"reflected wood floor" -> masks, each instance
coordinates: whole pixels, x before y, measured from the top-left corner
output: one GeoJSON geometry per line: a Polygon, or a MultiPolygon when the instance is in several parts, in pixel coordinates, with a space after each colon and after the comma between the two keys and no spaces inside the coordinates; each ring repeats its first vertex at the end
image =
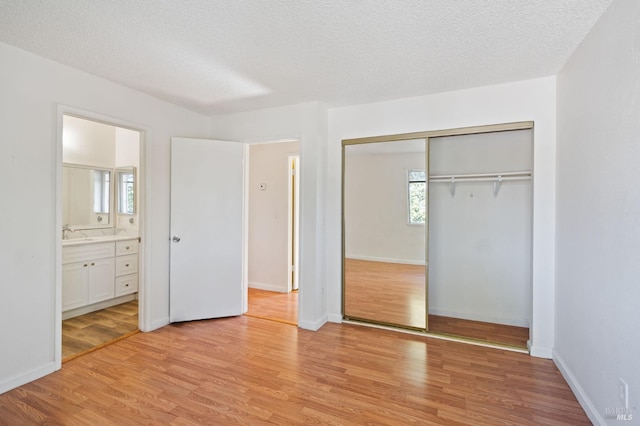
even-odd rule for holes
{"type": "Polygon", "coordinates": [[[87,351],[104,345],[138,330],[138,300],[128,302],[79,316],[62,321],[62,357],[64,362],[87,351]]]}
{"type": "Polygon", "coordinates": [[[173,324],[150,333],[140,333],[64,364],[62,370],[36,381],[0,395],[0,425],[61,424],[186,424],[335,424],[350,425],[373,424],[452,424],[475,425],[515,424],[522,425],[558,424],[587,425],[589,421],[552,361],[512,352],[346,324],[327,324],[315,333],[277,322],[240,316],[229,318],[173,324]]]}
{"type": "Polygon", "coordinates": [[[350,317],[418,328],[425,328],[425,303],[426,299],[425,286],[425,267],[421,265],[412,265],[382,262],[376,262],[346,258],[345,263],[345,280],[347,284],[344,297],[345,303],[345,315],[350,317]]]}
{"type": "MultiPolygon", "coordinates": [[[[348,284],[345,293],[345,312],[347,316],[384,323],[425,328],[425,266],[359,260],[346,258],[345,263],[345,277],[348,284]]],[[[429,315],[429,332],[445,334],[482,341],[526,348],[529,335],[528,328],[519,327],[453,318],[441,316],[429,315]]]]}
{"type": "Polygon", "coordinates": [[[251,288],[248,288],[248,310],[246,315],[254,317],[278,321],[296,326],[298,322],[298,292],[294,291],[289,293],[281,293],[251,288]]]}
{"type": "Polygon", "coordinates": [[[525,327],[520,327],[468,320],[434,315],[429,315],[429,332],[458,336],[486,342],[497,343],[526,349],[529,336],[529,329],[525,327]]]}

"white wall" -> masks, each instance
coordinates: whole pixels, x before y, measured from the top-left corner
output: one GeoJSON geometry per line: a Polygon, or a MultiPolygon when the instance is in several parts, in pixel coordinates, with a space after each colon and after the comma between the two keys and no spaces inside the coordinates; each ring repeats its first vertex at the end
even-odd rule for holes
{"type": "Polygon", "coordinates": [[[269,141],[299,140],[300,146],[300,203],[299,316],[298,325],[302,328],[316,330],[327,321],[325,296],[324,259],[324,206],[325,192],[324,183],[327,129],[327,110],[323,105],[314,102],[283,107],[212,117],[211,122],[211,133],[215,138],[254,143],[269,141]]]}
{"type": "Polygon", "coordinates": [[[64,130],[63,135],[63,162],[84,165],[88,165],[107,168],[114,168],[116,147],[115,149],[116,128],[112,126],[99,123],[70,116],[64,116],[63,121],[64,130]]]}
{"type": "Polygon", "coordinates": [[[139,167],[140,161],[140,132],[119,127],[115,127],[115,167],[125,167],[130,166],[139,167]]]}
{"type": "Polygon", "coordinates": [[[288,291],[288,281],[289,267],[288,263],[289,187],[289,156],[299,154],[299,142],[292,142],[257,144],[250,146],[249,155],[249,206],[248,275],[249,287],[285,293],[288,291]],[[266,184],[266,189],[260,190],[260,184],[266,184]]]}
{"type": "Polygon", "coordinates": [[[143,261],[146,272],[144,279],[145,295],[144,319],[151,329],[168,323],[169,205],[169,145],[171,136],[208,137],[208,118],[199,115],[124,87],[4,44],[0,42],[0,123],[3,153],[0,157],[0,192],[3,198],[3,207],[0,211],[3,241],[0,251],[0,268],[2,275],[0,292],[0,393],[56,369],[54,341],[57,326],[55,317],[56,275],[60,276],[59,259],[55,259],[61,236],[61,224],[56,222],[56,181],[57,147],[57,103],[137,124],[147,129],[146,140],[147,160],[144,166],[146,181],[146,207],[143,261]]]}
{"type": "Polygon", "coordinates": [[[607,410],[623,407],[618,398],[618,378],[624,378],[629,386],[629,402],[634,424],[640,423],[640,339],[640,284],[640,166],[640,2],[615,0],[570,59],[558,76],[558,160],[556,326],[556,341],[554,357],[594,423],[618,424],[615,418],[607,417],[607,410]]]}
{"type": "MultiPolygon", "coordinates": [[[[495,196],[492,181],[468,182],[458,180],[452,197],[449,183],[429,183],[429,314],[526,327],[530,324],[531,306],[532,186],[530,180],[504,181],[495,196]]],[[[528,130],[515,131],[435,138],[430,139],[430,175],[447,175],[516,172],[530,172],[532,165],[532,132],[528,130]]]]}
{"type": "Polygon", "coordinates": [[[554,265],[555,253],[554,242],[555,212],[555,155],[556,141],[555,76],[539,79],[405,99],[331,109],[329,113],[329,129],[327,163],[327,192],[326,207],[327,305],[330,321],[340,321],[342,317],[341,308],[341,139],[383,135],[530,120],[535,121],[534,142],[533,271],[532,275],[533,297],[531,353],[536,356],[551,357],[554,340],[554,265]]]}
{"type": "Polygon", "coordinates": [[[347,257],[367,260],[414,264],[425,264],[425,225],[408,224],[408,191],[407,170],[425,170],[426,153],[400,153],[360,154],[355,153],[364,145],[352,145],[344,148],[350,151],[345,162],[345,220],[346,224],[345,249],[347,257]]]}
{"type": "MultiPolygon", "coordinates": [[[[117,205],[115,207],[116,221],[116,227],[134,236],[139,235],[139,216],[140,208],[139,204],[140,196],[140,132],[119,127],[116,127],[115,134],[115,167],[127,167],[131,166],[135,167],[135,182],[136,208],[133,215],[118,214],[117,205]],[[129,220],[133,218],[133,223],[129,220]]],[[[115,185],[117,185],[117,175],[114,179],[115,185]]]]}

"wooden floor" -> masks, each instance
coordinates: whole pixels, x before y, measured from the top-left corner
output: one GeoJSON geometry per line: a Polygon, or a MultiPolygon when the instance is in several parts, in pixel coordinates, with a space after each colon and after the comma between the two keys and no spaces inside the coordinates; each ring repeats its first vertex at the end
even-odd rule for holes
{"type": "Polygon", "coordinates": [[[420,265],[411,265],[392,263],[367,261],[347,258],[345,262],[345,280],[346,284],[344,297],[345,307],[345,315],[355,318],[367,320],[373,320],[378,322],[424,329],[426,325],[425,310],[426,295],[425,272],[425,267],[420,265]]]}
{"type": "Polygon", "coordinates": [[[248,311],[246,315],[254,317],[272,320],[294,325],[298,325],[298,292],[294,291],[289,293],[281,293],[250,288],[248,290],[248,311]]]}
{"type": "Polygon", "coordinates": [[[484,342],[501,344],[526,349],[529,336],[529,329],[525,327],[520,327],[453,318],[441,316],[429,315],[429,332],[467,338],[484,342]]]}
{"type": "MultiPolygon", "coordinates": [[[[425,266],[347,259],[345,259],[345,279],[347,286],[345,293],[345,314],[349,317],[383,323],[420,328],[425,328],[425,266]]],[[[528,328],[518,327],[439,316],[429,315],[428,332],[449,335],[487,342],[519,347],[526,349],[529,336],[528,328]]]]}
{"type": "Polygon", "coordinates": [[[130,334],[138,329],[138,300],[125,303],[62,321],[62,357],[64,362],[76,356],[94,348],[103,346],[119,338],[130,334]]]}
{"type": "Polygon", "coordinates": [[[0,395],[0,425],[62,424],[87,425],[179,424],[183,425],[224,424],[318,424],[351,425],[373,424],[554,425],[588,425],[589,421],[552,361],[531,357],[524,354],[346,324],[327,324],[315,333],[277,322],[241,316],[229,318],[170,325],[149,333],[140,333],[64,364],[62,370],[36,381],[0,395]]]}

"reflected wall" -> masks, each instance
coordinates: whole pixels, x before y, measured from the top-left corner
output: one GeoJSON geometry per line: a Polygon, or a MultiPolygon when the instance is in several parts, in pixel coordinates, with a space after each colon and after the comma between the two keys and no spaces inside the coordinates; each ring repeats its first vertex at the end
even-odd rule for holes
{"type": "Polygon", "coordinates": [[[410,140],[368,143],[346,144],[343,148],[343,227],[344,231],[343,252],[344,283],[343,290],[343,310],[345,318],[417,329],[426,329],[426,231],[427,192],[426,139],[410,140]]]}

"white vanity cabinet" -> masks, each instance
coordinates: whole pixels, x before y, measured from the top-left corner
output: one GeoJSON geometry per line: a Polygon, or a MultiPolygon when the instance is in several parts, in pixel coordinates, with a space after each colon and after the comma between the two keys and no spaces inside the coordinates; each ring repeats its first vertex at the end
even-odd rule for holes
{"type": "Polygon", "coordinates": [[[63,248],[63,266],[62,311],[68,310],[109,299],[114,297],[115,293],[114,285],[115,271],[115,262],[114,257],[115,251],[113,243],[99,243],[97,244],[81,245],[63,248]]]}
{"type": "Polygon", "coordinates": [[[63,319],[101,309],[134,299],[138,288],[138,238],[125,240],[93,242],[63,245],[62,256],[62,303],[63,319]]]}
{"type": "Polygon", "coordinates": [[[138,247],[139,245],[137,240],[116,241],[115,250],[116,254],[115,263],[115,296],[120,296],[134,293],[138,291],[138,247]]]}

